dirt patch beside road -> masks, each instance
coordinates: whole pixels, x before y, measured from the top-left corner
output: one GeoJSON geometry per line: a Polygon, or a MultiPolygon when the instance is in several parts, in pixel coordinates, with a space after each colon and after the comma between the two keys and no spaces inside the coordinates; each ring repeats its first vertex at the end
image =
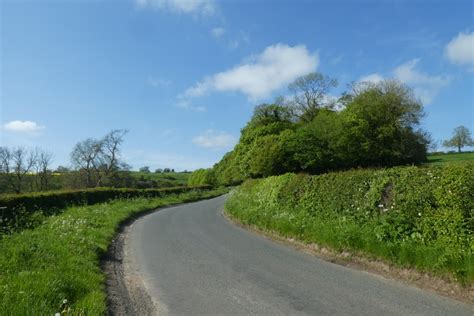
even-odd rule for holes
{"type": "Polygon", "coordinates": [[[132,272],[127,258],[126,236],[129,231],[132,224],[124,224],[116,237],[111,244],[106,254],[103,259],[102,268],[106,276],[106,285],[107,297],[108,315],[156,315],[157,313],[152,300],[146,292],[144,284],[140,277],[132,272]]]}

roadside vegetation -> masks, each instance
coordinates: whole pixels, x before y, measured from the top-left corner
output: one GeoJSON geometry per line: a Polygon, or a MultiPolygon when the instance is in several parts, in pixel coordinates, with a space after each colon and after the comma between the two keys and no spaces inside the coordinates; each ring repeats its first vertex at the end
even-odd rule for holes
{"type": "Polygon", "coordinates": [[[100,188],[87,189],[83,190],[72,190],[54,191],[20,194],[5,194],[0,196],[0,235],[17,232],[25,228],[32,228],[39,224],[43,218],[60,213],[69,206],[80,205],[90,205],[109,201],[115,199],[131,199],[140,197],[149,198],[163,197],[172,194],[178,194],[193,191],[199,192],[210,189],[210,186],[195,186],[189,187],[185,186],[169,188],[155,189],[100,188]]]}
{"type": "Polygon", "coordinates": [[[399,167],[384,169],[368,169],[331,173],[314,176],[290,173],[280,176],[249,180],[233,191],[225,207],[231,216],[248,225],[252,225],[309,243],[314,243],[337,250],[360,253],[404,267],[415,268],[440,275],[449,275],[462,284],[473,283],[474,276],[474,163],[467,162],[428,167],[399,167]]]}
{"type": "Polygon", "coordinates": [[[104,281],[105,277],[100,268],[100,260],[114,237],[121,222],[135,215],[164,206],[217,196],[226,193],[225,188],[217,190],[194,190],[178,194],[170,194],[155,198],[140,197],[129,199],[119,199],[87,206],[76,206],[65,209],[57,215],[48,217],[36,218],[42,222],[33,229],[26,229],[18,233],[0,236],[0,303],[2,315],[54,315],[59,312],[63,315],[106,315],[106,297],[104,281]]]}

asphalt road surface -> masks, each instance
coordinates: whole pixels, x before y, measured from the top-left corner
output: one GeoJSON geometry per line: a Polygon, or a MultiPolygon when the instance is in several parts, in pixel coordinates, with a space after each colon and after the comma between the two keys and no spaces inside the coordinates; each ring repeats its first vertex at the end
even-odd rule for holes
{"type": "Polygon", "coordinates": [[[279,244],[235,226],[222,216],[221,212],[225,201],[225,196],[214,199],[168,208],[143,217],[133,224],[126,238],[127,256],[132,269],[142,280],[160,315],[453,315],[474,315],[474,306],[442,297],[361,271],[330,263],[284,245],[279,244]]]}

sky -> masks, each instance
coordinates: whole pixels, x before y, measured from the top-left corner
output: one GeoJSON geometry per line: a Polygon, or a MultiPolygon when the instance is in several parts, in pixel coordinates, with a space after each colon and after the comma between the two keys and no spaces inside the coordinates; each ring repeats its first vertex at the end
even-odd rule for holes
{"type": "Polygon", "coordinates": [[[474,1],[363,1],[244,0],[240,1],[184,0],[78,0],[50,1],[0,0],[0,146],[42,147],[54,154],[54,165],[70,166],[70,151],[76,143],[89,137],[100,138],[112,129],[129,129],[122,150],[123,159],[135,169],[144,166],[182,170],[210,167],[236,144],[241,129],[250,118],[255,105],[271,102],[279,95],[288,95],[287,85],[301,75],[316,71],[337,79],[339,84],[330,94],[336,97],[346,90],[348,83],[396,78],[413,88],[417,96],[423,103],[427,114],[421,125],[438,141],[449,138],[454,128],[463,125],[474,131],[474,1]]]}

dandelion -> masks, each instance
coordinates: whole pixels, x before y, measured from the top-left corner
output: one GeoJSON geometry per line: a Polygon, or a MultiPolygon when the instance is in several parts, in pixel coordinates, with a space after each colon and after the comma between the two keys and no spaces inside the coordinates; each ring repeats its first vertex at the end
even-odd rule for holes
{"type": "Polygon", "coordinates": [[[55,316],[61,316],[61,314],[59,313],[55,313],[55,316]]]}
{"type": "Polygon", "coordinates": [[[63,304],[67,304],[67,299],[64,299],[63,302],[63,304]]]}
{"type": "Polygon", "coordinates": [[[385,206],[383,204],[379,204],[378,206],[379,208],[383,208],[385,206]]]}
{"type": "Polygon", "coordinates": [[[418,216],[421,216],[422,215],[421,212],[418,212],[418,216]]]}

